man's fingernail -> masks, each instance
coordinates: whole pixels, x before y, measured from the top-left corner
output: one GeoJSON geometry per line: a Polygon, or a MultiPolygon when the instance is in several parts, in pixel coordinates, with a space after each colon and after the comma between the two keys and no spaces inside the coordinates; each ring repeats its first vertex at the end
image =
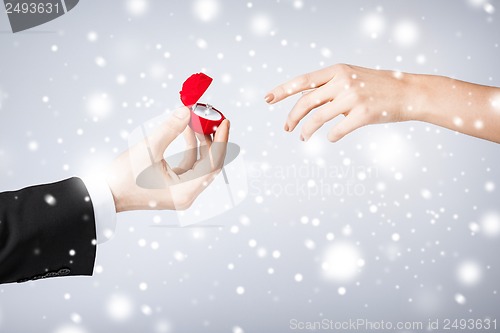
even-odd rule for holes
{"type": "Polygon", "coordinates": [[[179,108],[174,112],[174,116],[180,119],[182,119],[186,118],[189,114],[189,110],[186,108],[179,108]]]}
{"type": "Polygon", "coordinates": [[[265,102],[267,103],[271,103],[274,99],[275,98],[274,94],[270,93],[266,95],[265,98],[265,102]]]}
{"type": "Polygon", "coordinates": [[[300,140],[303,141],[305,141],[304,137],[301,133],[300,138],[300,140]]]}
{"type": "Polygon", "coordinates": [[[289,132],[289,125],[286,123],[284,126],[284,130],[288,132],[289,132]]]}

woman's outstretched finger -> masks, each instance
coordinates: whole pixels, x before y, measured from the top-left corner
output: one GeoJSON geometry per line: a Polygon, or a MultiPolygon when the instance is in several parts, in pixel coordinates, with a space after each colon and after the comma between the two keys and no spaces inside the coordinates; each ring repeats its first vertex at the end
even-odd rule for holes
{"type": "Polygon", "coordinates": [[[366,116],[366,111],[362,108],[354,108],[346,117],[346,118],[332,128],[330,130],[328,134],[328,140],[332,142],[337,142],[348,134],[359,128],[364,126],[370,123],[366,116]]]}
{"type": "Polygon", "coordinates": [[[335,99],[341,90],[338,85],[336,85],[334,81],[330,81],[322,86],[306,94],[303,94],[301,98],[297,102],[289,113],[284,127],[285,131],[293,131],[298,124],[309,112],[315,108],[319,107],[335,99]]]}
{"type": "Polygon", "coordinates": [[[327,122],[330,121],[339,115],[348,112],[352,109],[353,104],[348,98],[344,97],[339,97],[331,102],[326,104],[322,107],[316,110],[307,120],[304,124],[301,129],[301,139],[306,140],[306,141],[320,128],[327,122]]]}
{"type": "Polygon", "coordinates": [[[323,85],[333,78],[335,71],[335,65],[327,68],[319,70],[309,73],[298,76],[291,80],[274,88],[266,94],[265,99],[266,103],[272,104],[276,103],[290,96],[302,91],[314,88],[317,88],[323,85]]]}

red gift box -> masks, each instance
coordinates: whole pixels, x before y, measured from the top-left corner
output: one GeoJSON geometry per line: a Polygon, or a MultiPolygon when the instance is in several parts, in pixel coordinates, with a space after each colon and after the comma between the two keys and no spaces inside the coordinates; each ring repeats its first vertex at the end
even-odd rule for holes
{"type": "Polygon", "coordinates": [[[214,133],[225,118],[221,112],[208,104],[197,103],[198,101],[206,91],[212,82],[212,78],[202,73],[198,73],[190,76],[184,83],[180,92],[180,96],[181,100],[185,106],[190,108],[191,112],[191,117],[189,125],[195,132],[202,134],[209,135],[214,133]]]}

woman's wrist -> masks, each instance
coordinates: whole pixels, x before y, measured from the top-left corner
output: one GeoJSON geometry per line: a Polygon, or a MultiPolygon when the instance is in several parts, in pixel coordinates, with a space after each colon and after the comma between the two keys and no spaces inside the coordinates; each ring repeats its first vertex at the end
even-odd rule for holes
{"type": "Polygon", "coordinates": [[[434,118],[432,114],[433,110],[434,97],[433,96],[436,89],[437,80],[444,78],[438,76],[415,74],[405,74],[406,86],[405,84],[406,91],[405,95],[406,97],[406,101],[403,106],[402,117],[401,117],[403,121],[412,121],[410,120],[429,122],[429,119],[434,118]]]}

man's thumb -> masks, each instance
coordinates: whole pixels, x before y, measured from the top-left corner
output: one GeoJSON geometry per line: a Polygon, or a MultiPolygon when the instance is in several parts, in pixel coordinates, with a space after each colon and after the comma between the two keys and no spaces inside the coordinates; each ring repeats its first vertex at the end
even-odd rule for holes
{"type": "Polygon", "coordinates": [[[190,112],[189,108],[185,107],[180,108],[175,110],[171,116],[157,128],[153,135],[149,138],[151,149],[155,159],[161,160],[163,158],[163,154],[169,145],[185,130],[188,125],[190,118],[190,112]]]}

